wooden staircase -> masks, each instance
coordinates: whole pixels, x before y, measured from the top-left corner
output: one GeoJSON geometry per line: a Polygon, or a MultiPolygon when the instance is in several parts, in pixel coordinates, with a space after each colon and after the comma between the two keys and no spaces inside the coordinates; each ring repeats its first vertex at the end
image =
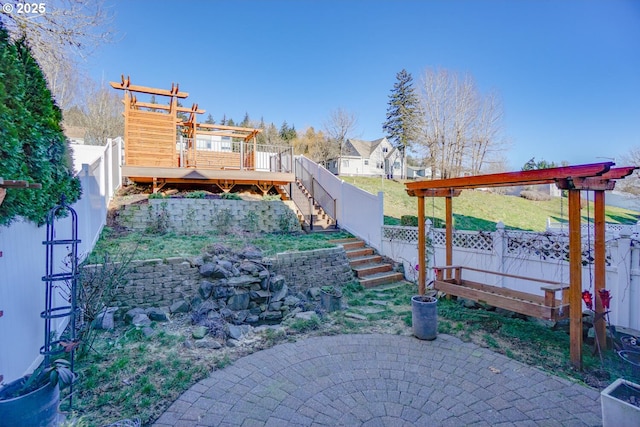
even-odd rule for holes
{"type": "MultiPolygon", "coordinates": [[[[312,213],[311,211],[312,227],[305,223],[304,214],[298,208],[297,215],[301,223],[303,229],[308,232],[311,231],[316,232],[329,231],[333,231],[337,229],[336,223],[335,219],[329,216],[318,203],[314,202],[311,205],[312,213]]],[[[293,183],[305,197],[306,201],[301,203],[308,203],[312,199],[312,195],[309,192],[299,180],[293,183]]],[[[299,203],[296,199],[296,204],[299,203]]]]}
{"type": "Polygon", "coordinates": [[[384,262],[382,256],[378,255],[373,248],[367,246],[363,240],[356,238],[330,240],[331,243],[339,244],[343,246],[350,261],[350,265],[361,285],[368,288],[404,280],[403,274],[398,272],[393,271],[393,265],[384,262]]]}

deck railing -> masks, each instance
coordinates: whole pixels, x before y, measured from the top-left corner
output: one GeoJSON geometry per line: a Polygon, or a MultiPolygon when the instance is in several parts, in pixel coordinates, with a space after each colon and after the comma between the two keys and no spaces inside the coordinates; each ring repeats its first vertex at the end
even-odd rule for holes
{"type": "Polygon", "coordinates": [[[255,144],[251,142],[224,140],[215,140],[196,138],[194,145],[194,139],[180,136],[176,145],[177,166],[182,167],[192,167],[216,169],[243,170],[290,173],[293,168],[293,147],[285,146],[262,144],[255,144]]]}

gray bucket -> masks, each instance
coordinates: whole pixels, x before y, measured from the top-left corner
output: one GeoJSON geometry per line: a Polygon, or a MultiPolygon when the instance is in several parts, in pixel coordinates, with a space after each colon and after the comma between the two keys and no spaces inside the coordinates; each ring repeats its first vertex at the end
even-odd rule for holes
{"type": "Polygon", "coordinates": [[[428,296],[416,295],[412,297],[412,323],[413,333],[418,339],[427,340],[434,340],[437,335],[437,298],[428,296]]]}
{"type": "MultiPolygon", "coordinates": [[[[59,394],[59,385],[48,382],[47,384],[38,389],[20,397],[0,401],[0,427],[49,427],[57,425],[58,416],[59,394]]],[[[5,387],[21,387],[21,380],[9,384],[5,387]]]]}

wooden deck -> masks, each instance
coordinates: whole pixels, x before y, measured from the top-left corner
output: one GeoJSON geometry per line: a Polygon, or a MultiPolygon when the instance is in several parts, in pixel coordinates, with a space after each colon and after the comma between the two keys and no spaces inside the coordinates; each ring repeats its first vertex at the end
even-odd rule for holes
{"type": "Polygon", "coordinates": [[[230,191],[235,185],[256,185],[266,194],[272,187],[280,193],[280,187],[295,182],[295,175],[291,173],[254,171],[250,170],[233,170],[190,168],[125,166],[121,167],[123,176],[136,183],[153,184],[155,191],[166,184],[200,184],[215,185],[224,191],[230,191]]]}

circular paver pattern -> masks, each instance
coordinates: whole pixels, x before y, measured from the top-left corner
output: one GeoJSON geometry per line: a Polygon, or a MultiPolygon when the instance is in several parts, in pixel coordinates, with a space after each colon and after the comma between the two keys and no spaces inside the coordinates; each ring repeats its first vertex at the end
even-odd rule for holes
{"type": "Polygon", "coordinates": [[[422,341],[413,337],[377,334],[314,337],[291,343],[281,344],[242,358],[191,387],[155,422],[155,427],[180,426],[454,426],[468,425],[489,426],[597,426],[602,424],[599,394],[597,390],[548,374],[471,343],[465,343],[454,337],[440,334],[435,341],[422,341]]]}

